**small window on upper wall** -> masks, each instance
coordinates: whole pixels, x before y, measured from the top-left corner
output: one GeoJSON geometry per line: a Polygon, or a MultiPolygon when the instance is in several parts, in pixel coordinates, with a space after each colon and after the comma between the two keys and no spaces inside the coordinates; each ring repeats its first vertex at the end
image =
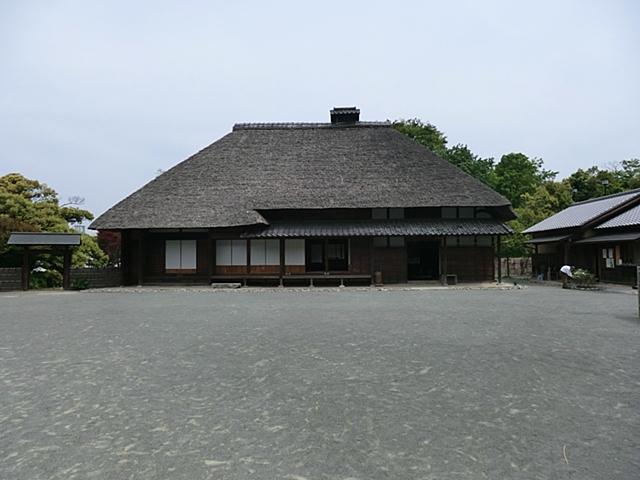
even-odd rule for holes
{"type": "Polygon", "coordinates": [[[374,219],[387,219],[387,209],[385,208],[373,208],[371,212],[371,218],[374,219]]]}
{"type": "Polygon", "coordinates": [[[389,211],[389,219],[404,219],[404,208],[390,208],[389,211]]]}
{"type": "Polygon", "coordinates": [[[475,208],[473,207],[459,207],[458,212],[459,219],[460,218],[468,219],[470,218],[474,218],[474,212],[475,208]]]}
{"type": "Polygon", "coordinates": [[[389,237],[389,247],[404,247],[405,245],[405,238],[403,237],[389,237]]]}
{"type": "Polygon", "coordinates": [[[456,207],[442,207],[441,210],[441,218],[446,219],[451,219],[456,218],[457,214],[456,209],[457,211],[456,207]]]}
{"type": "Polygon", "coordinates": [[[475,214],[476,216],[476,218],[483,219],[488,219],[492,218],[492,216],[490,212],[486,210],[482,209],[478,209],[475,214]]]}
{"type": "Polygon", "coordinates": [[[373,240],[373,246],[376,247],[383,247],[383,248],[388,246],[388,238],[386,237],[374,237],[373,240]]]}

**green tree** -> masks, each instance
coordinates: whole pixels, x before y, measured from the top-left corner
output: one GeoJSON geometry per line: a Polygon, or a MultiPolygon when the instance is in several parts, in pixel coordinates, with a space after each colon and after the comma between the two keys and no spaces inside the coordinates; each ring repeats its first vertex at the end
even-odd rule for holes
{"type": "Polygon", "coordinates": [[[407,120],[398,120],[393,123],[393,128],[413,139],[430,150],[434,153],[444,158],[447,152],[447,137],[433,125],[429,123],[424,123],[420,120],[416,118],[407,120]]]}
{"type": "Polygon", "coordinates": [[[504,239],[502,251],[503,256],[512,257],[519,257],[528,256],[530,252],[525,242],[529,237],[522,233],[525,229],[566,208],[572,204],[571,187],[567,181],[560,182],[548,180],[538,186],[530,193],[523,194],[522,205],[515,209],[518,218],[509,223],[515,233],[504,239]]]}
{"type": "Polygon", "coordinates": [[[640,159],[636,158],[624,160],[614,169],[614,172],[618,181],[624,190],[640,188],[640,159]]]}
{"type": "Polygon", "coordinates": [[[579,169],[568,177],[567,180],[571,187],[573,200],[577,202],[599,197],[608,194],[617,193],[623,191],[625,187],[620,180],[617,172],[601,168],[594,166],[587,169],[579,169]]]}
{"type": "MultiPolygon", "coordinates": [[[[60,205],[58,195],[55,190],[43,183],[25,177],[18,173],[11,173],[0,177],[0,265],[15,266],[21,261],[16,251],[6,244],[11,231],[36,231],[67,232],[74,231],[70,228],[69,223],[80,223],[84,221],[93,219],[92,212],[69,205],[60,205]]],[[[74,250],[72,261],[73,265],[82,266],[102,266],[106,264],[108,258],[100,249],[95,239],[87,234],[82,236],[82,245],[74,250]]],[[[42,262],[52,268],[59,267],[59,260],[49,255],[42,255],[42,262]]]]}
{"type": "Polygon", "coordinates": [[[523,203],[523,195],[531,193],[540,185],[545,181],[554,179],[558,172],[549,171],[543,168],[543,160],[536,158],[530,158],[526,155],[522,153],[510,153],[502,156],[495,168],[496,182],[496,190],[507,198],[512,204],[514,208],[520,207],[523,203]]]}
{"type": "Polygon", "coordinates": [[[497,179],[495,171],[494,158],[482,158],[476,155],[469,149],[467,145],[458,144],[448,149],[444,156],[449,162],[458,167],[465,172],[489,186],[495,188],[497,179]]]}

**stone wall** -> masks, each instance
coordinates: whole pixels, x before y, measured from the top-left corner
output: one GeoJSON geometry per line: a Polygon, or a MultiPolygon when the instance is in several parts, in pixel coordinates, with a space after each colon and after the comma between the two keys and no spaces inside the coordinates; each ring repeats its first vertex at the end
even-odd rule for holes
{"type": "Polygon", "coordinates": [[[0,291],[13,290],[17,290],[21,289],[21,268],[0,268],[0,291]]]}
{"type": "Polygon", "coordinates": [[[72,288],[75,280],[86,280],[88,288],[97,288],[121,286],[122,284],[122,270],[119,268],[75,268],[71,269],[70,281],[72,288]]]}

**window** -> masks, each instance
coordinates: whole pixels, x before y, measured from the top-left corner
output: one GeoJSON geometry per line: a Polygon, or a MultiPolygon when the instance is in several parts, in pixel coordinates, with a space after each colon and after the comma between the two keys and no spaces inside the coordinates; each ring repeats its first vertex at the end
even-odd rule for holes
{"type": "Polygon", "coordinates": [[[250,240],[251,255],[250,260],[251,265],[259,266],[268,265],[280,265],[280,255],[279,240],[275,239],[262,240],[262,239],[250,240]]]}
{"type": "Polygon", "coordinates": [[[617,265],[628,264],[634,264],[634,257],[633,253],[634,249],[634,245],[631,243],[624,243],[617,247],[618,252],[617,259],[617,265]]]}
{"type": "Polygon", "coordinates": [[[389,219],[403,219],[404,217],[404,208],[390,208],[389,211],[389,219]]]}
{"type": "Polygon", "coordinates": [[[614,249],[612,248],[603,248],[602,251],[602,256],[605,261],[605,267],[608,268],[613,268],[615,267],[614,256],[614,249]]]}
{"type": "Polygon", "coordinates": [[[305,265],[305,239],[285,239],[285,265],[292,266],[298,266],[305,265]]]}
{"type": "Polygon", "coordinates": [[[459,218],[474,218],[474,207],[459,207],[458,212],[459,218]]]}
{"type": "Polygon", "coordinates": [[[442,207],[441,210],[441,218],[456,218],[457,214],[456,209],[455,207],[442,207]]]}
{"type": "Polygon", "coordinates": [[[371,218],[374,219],[387,219],[387,209],[385,208],[373,208],[372,210],[372,214],[371,218]]]}
{"type": "Polygon", "coordinates": [[[405,241],[404,237],[391,237],[386,236],[382,237],[373,237],[373,247],[386,248],[390,247],[392,248],[405,247],[405,241]]]}
{"type": "Polygon", "coordinates": [[[310,239],[306,241],[306,271],[346,271],[349,269],[348,246],[348,239],[310,239]]]}
{"type": "Polygon", "coordinates": [[[461,246],[474,246],[475,242],[473,236],[461,236],[459,237],[458,238],[458,245],[461,246]]]}
{"type": "Polygon", "coordinates": [[[174,272],[179,273],[195,273],[197,268],[197,245],[196,240],[167,240],[165,243],[165,271],[170,273],[174,272]]]}
{"type": "Polygon", "coordinates": [[[216,265],[223,266],[241,266],[246,265],[247,261],[246,250],[246,240],[216,240],[216,265]]]}
{"type": "Polygon", "coordinates": [[[405,218],[405,208],[373,208],[371,214],[371,219],[401,219],[405,218]]]}
{"type": "Polygon", "coordinates": [[[492,240],[491,236],[478,236],[477,239],[477,246],[491,246],[492,244],[492,240]]]}
{"type": "Polygon", "coordinates": [[[374,237],[373,239],[373,243],[374,247],[383,247],[381,248],[387,247],[388,243],[387,241],[387,237],[374,237]]]}
{"type": "Polygon", "coordinates": [[[389,237],[389,247],[404,247],[405,243],[405,241],[404,237],[389,237]]]}

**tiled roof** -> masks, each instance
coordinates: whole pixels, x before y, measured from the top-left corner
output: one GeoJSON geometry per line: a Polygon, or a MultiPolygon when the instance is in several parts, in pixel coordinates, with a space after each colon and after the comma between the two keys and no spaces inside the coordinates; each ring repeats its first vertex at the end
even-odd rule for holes
{"type": "Polygon", "coordinates": [[[532,244],[555,243],[566,239],[570,236],[568,235],[561,235],[557,236],[539,237],[525,241],[527,242],[524,243],[532,244]]]}
{"type": "Polygon", "coordinates": [[[527,229],[523,233],[527,234],[581,226],[594,219],[623,204],[640,196],[640,189],[630,191],[598,198],[582,202],[576,203],[552,216],[527,229]]]}
{"type": "Polygon", "coordinates": [[[81,239],[81,235],[78,233],[63,233],[41,232],[12,232],[7,243],[8,245],[35,245],[43,246],[50,245],[73,246],[80,245],[81,239]]]}
{"type": "Polygon", "coordinates": [[[591,237],[575,241],[574,244],[582,244],[605,243],[611,243],[625,241],[634,241],[640,238],[640,232],[625,232],[621,233],[617,233],[605,235],[598,235],[591,237]]]}
{"type": "Polygon", "coordinates": [[[274,222],[269,226],[247,230],[241,237],[248,238],[324,237],[393,236],[450,236],[473,235],[501,235],[513,233],[511,229],[501,222],[495,220],[475,219],[441,219],[425,220],[399,219],[397,220],[351,220],[329,221],[286,221],[274,222]]]}
{"type": "Polygon", "coordinates": [[[602,229],[618,227],[631,226],[640,226],[640,205],[628,210],[610,219],[602,224],[597,226],[596,229],[602,229]]]}

